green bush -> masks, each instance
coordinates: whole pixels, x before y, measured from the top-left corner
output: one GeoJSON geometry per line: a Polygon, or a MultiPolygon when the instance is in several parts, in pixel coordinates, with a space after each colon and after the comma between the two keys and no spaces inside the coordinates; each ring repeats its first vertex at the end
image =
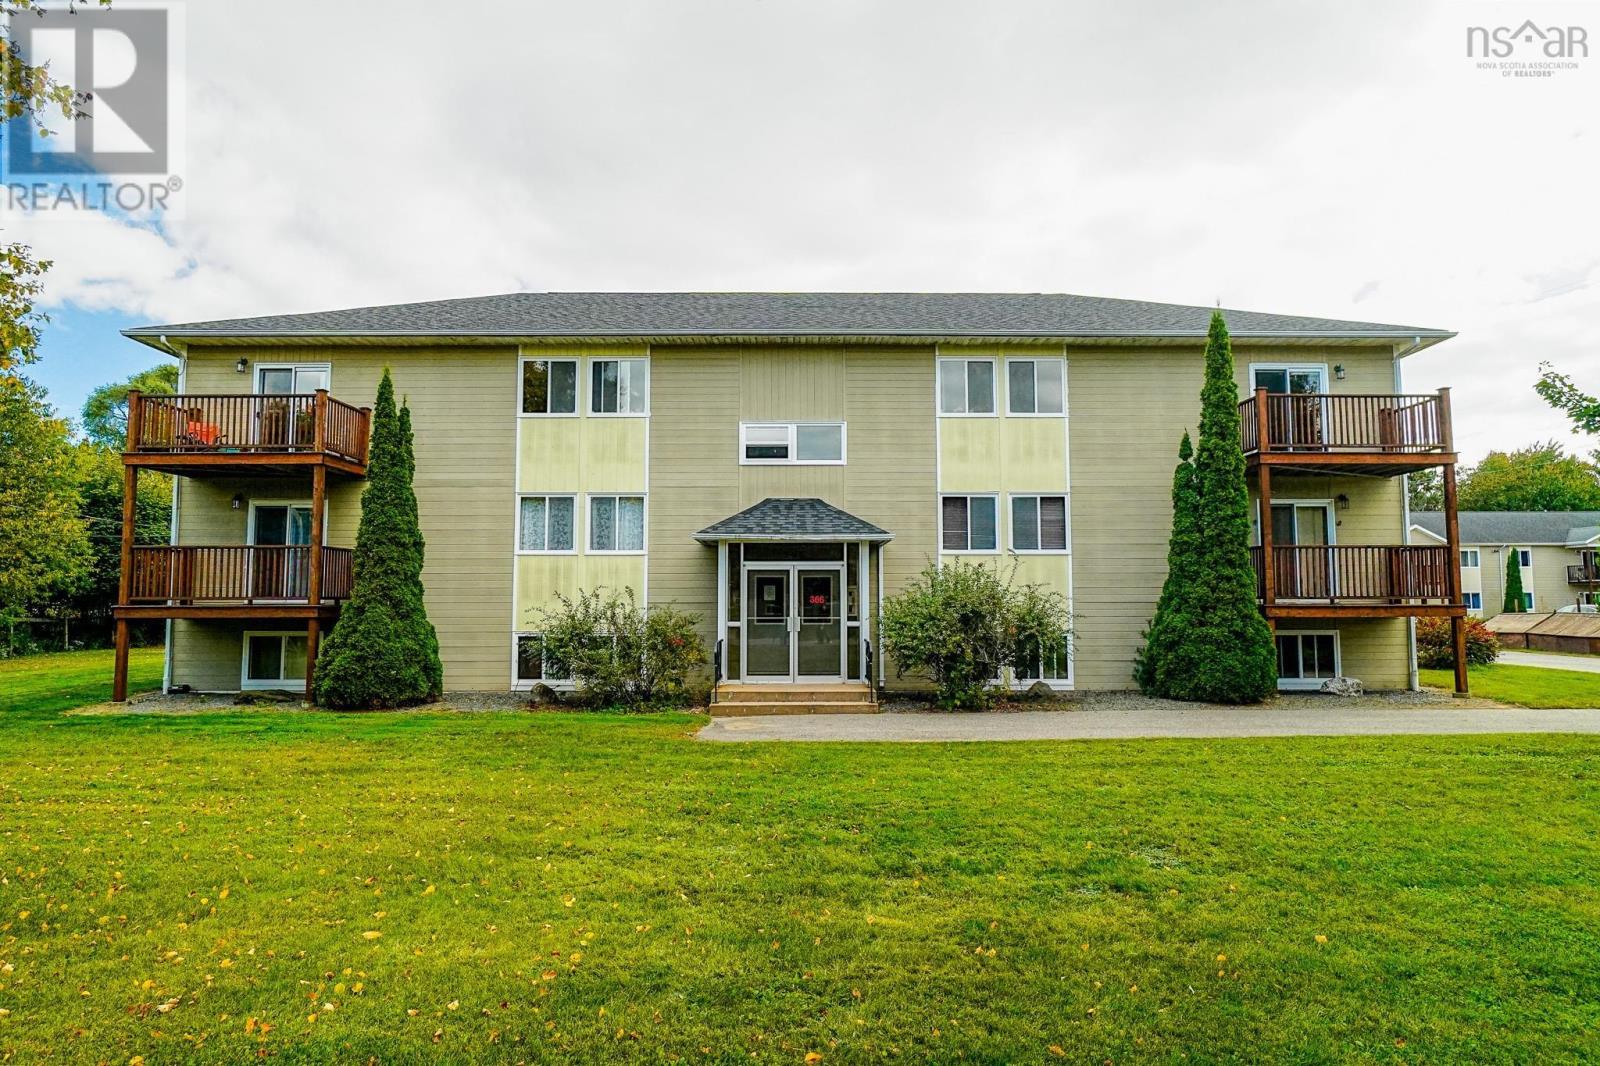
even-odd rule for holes
{"type": "MultiPolygon", "coordinates": [[[[1418,618],[1416,626],[1417,654],[1419,667],[1427,669],[1453,669],[1454,661],[1450,623],[1447,618],[1418,618]]],[[[1466,622],[1467,661],[1469,666],[1487,665],[1496,661],[1500,648],[1497,637],[1479,618],[1468,618],[1466,622]]]]}
{"type": "Polygon", "coordinates": [[[559,596],[557,605],[542,612],[539,624],[547,663],[551,670],[571,676],[591,703],[599,706],[638,709],[685,705],[694,695],[688,685],[688,674],[709,662],[706,649],[697,632],[700,617],[663,604],[640,608],[631,589],[620,592],[580,591],[576,599],[559,596]]]}
{"type": "Polygon", "coordinates": [[[318,655],[313,690],[318,704],[339,709],[381,709],[434,701],[442,694],[443,674],[435,630],[427,618],[421,577],[425,550],[412,483],[414,468],[409,410],[397,411],[391,377],[386,368],[373,411],[367,485],[362,496],[351,595],[318,655]]]}
{"type": "Polygon", "coordinates": [[[1012,583],[1016,569],[1004,580],[992,565],[953,560],[941,566],[929,565],[909,587],[885,600],[880,631],[884,653],[894,660],[900,673],[922,671],[936,683],[941,707],[977,709],[990,705],[993,685],[1005,670],[1036,656],[1039,648],[1063,644],[1070,639],[1069,613],[1063,596],[1042,586],[1012,583]]]}

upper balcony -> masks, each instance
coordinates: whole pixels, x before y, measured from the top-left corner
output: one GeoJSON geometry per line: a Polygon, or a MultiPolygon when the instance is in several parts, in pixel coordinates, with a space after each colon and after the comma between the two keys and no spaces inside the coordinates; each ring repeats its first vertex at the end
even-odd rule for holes
{"type": "Polygon", "coordinates": [[[1570,585],[1593,586],[1600,585],[1600,557],[1586,551],[1583,555],[1583,561],[1578,564],[1567,566],[1567,580],[1570,585]]]}
{"type": "Polygon", "coordinates": [[[186,475],[280,475],[306,471],[320,464],[330,472],[356,477],[365,476],[369,441],[370,411],[331,398],[325,390],[301,394],[146,395],[134,390],[128,394],[128,445],[123,459],[127,465],[186,475]]]}
{"type": "Polygon", "coordinates": [[[1273,565],[1269,573],[1264,564],[1264,549],[1258,546],[1249,549],[1257,577],[1257,597],[1269,618],[1382,617],[1465,614],[1464,605],[1450,593],[1453,553],[1445,546],[1287,545],[1272,548],[1273,565]]]}
{"type": "Polygon", "coordinates": [[[289,619],[331,616],[350,595],[353,576],[353,552],[347,548],[300,545],[137,545],[129,550],[124,602],[115,609],[119,618],[268,618],[289,619]]]}
{"type": "Polygon", "coordinates": [[[1249,465],[1269,464],[1279,471],[1325,474],[1341,473],[1391,477],[1455,462],[1448,389],[1421,395],[1362,394],[1279,394],[1260,389],[1240,404],[1242,443],[1249,465]]]}

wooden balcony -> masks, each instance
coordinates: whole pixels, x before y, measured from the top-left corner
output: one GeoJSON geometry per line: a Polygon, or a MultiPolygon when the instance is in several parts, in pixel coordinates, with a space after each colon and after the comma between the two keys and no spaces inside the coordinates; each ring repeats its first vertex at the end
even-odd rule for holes
{"type": "Polygon", "coordinates": [[[1593,586],[1600,585],[1600,565],[1594,560],[1587,560],[1583,563],[1567,566],[1567,578],[1568,584],[1582,586],[1593,586]]]}
{"type": "Polygon", "coordinates": [[[338,604],[350,596],[353,551],[331,547],[230,545],[226,546],[133,546],[124,602],[115,609],[118,619],[177,618],[262,618],[293,619],[325,618],[337,613],[338,604]]]}
{"type": "Polygon", "coordinates": [[[1455,463],[1448,388],[1433,394],[1409,395],[1367,394],[1276,394],[1262,389],[1239,405],[1243,448],[1250,466],[1271,465],[1279,471],[1324,474],[1341,473],[1388,477],[1455,463]]]}
{"type": "Polygon", "coordinates": [[[219,475],[279,475],[301,473],[318,465],[333,473],[356,477],[365,475],[369,441],[370,411],[340,402],[321,390],[311,394],[144,395],[134,390],[129,393],[128,442],[123,462],[130,466],[192,476],[219,475]]]}
{"type": "Polygon", "coordinates": [[[1453,558],[1450,549],[1440,546],[1367,546],[1319,545],[1315,546],[1275,546],[1272,550],[1273,567],[1270,575],[1263,564],[1264,548],[1252,547],[1251,555],[1257,578],[1257,597],[1269,618],[1396,617],[1432,615],[1464,615],[1466,609],[1451,595],[1453,558]]]}

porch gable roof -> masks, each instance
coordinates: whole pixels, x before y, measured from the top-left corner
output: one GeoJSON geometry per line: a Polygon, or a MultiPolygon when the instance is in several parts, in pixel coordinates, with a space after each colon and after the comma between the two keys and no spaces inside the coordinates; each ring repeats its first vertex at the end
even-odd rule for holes
{"type": "Polygon", "coordinates": [[[714,544],[720,541],[862,541],[885,542],[892,539],[892,533],[816,498],[769,498],[697,532],[694,537],[703,544],[714,544]]]}

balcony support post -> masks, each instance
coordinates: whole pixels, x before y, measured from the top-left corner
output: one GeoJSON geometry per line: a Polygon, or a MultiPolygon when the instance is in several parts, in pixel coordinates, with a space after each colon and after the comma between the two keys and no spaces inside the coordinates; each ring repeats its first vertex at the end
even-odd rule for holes
{"type": "MultiPolygon", "coordinates": [[[[131,588],[133,547],[135,533],[137,494],[137,466],[125,465],[120,538],[120,553],[118,605],[128,604],[131,588]]],[[[129,651],[128,622],[120,617],[115,623],[113,702],[125,702],[127,698],[127,682],[129,651]]],[[[131,439],[136,427],[134,412],[137,408],[130,394],[129,422],[131,439]]]]}
{"type": "MultiPolygon", "coordinates": [[[[323,547],[325,539],[326,493],[326,467],[319,464],[313,470],[312,517],[310,536],[310,571],[308,577],[308,604],[313,607],[319,606],[322,598],[323,570],[323,547]]],[[[308,704],[314,704],[313,688],[315,663],[320,637],[320,622],[314,617],[307,622],[307,661],[305,673],[305,699],[308,704]]],[[[319,390],[317,396],[317,446],[320,452],[322,445],[322,425],[326,410],[326,392],[319,390]]]]}
{"type": "MultiPolygon", "coordinates": [[[[1464,697],[1469,694],[1466,654],[1466,620],[1464,615],[1460,561],[1460,537],[1457,504],[1457,486],[1455,464],[1448,463],[1443,466],[1442,474],[1446,533],[1449,554],[1446,573],[1448,601],[1452,608],[1463,609],[1458,613],[1452,614],[1450,619],[1454,664],[1455,696],[1464,697]]],[[[1448,390],[1441,390],[1441,406],[1442,428],[1448,435],[1448,390]]]]}
{"type": "MultiPolygon", "coordinates": [[[[1258,465],[1260,539],[1262,550],[1263,582],[1263,606],[1269,608],[1274,605],[1276,598],[1276,582],[1272,514],[1272,465],[1263,462],[1258,465]]],[[[1270,612],[1268,618],[1269,628],[1276,629],[1270,612]]],[[[1264,390],[1258,390],[1258,403],[1264,400],[1264,390]]]]}
{"type": "Polygon", "coordinates": [[[137,389],[129,389],[127,396],[126,404],[127,416],[127,430],[126,451],[132,452],[138,450],[142,429],[143,414],[142,391],[137,389]]]}
{"type": "Polygon", "coordinates": [[[1257,424],[1256,428],[1257,440],[1256,440],[1258,456],[1265,456],[1269,450],[1270,439],[1269,435],[1268,396],[1267,388],[1257,387],[1254,391],[1254,413],[1257,424]]]}
{"type": "Polygon", "coordinates": [[[315,668],[320,642],[320,622],[316,617],[307,621],[305,683],[304,701],[308,705],[315,705],[314,688],[315,668]]]}

